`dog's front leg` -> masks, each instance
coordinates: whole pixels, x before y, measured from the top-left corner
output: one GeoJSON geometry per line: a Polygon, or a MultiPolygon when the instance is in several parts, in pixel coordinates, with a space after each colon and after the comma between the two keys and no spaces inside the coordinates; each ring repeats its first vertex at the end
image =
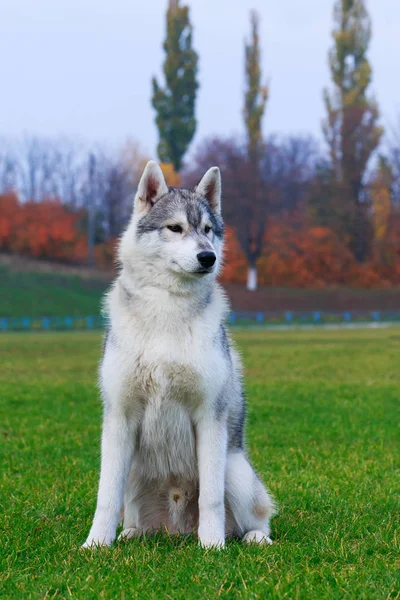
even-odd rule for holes
{"type": "Polygon", "coordinates": [[[114,541],[123,501],[123,496],[131,464],[134,444],[135,427],[127,418],[123,411],[108,407],[105,412],[103,424],[101,451],[101,470],[96,510],[89,535],[83,547],[89,547],[99,545],[109,545],[114,541]]]}
{"type": "Polygon", "coordinates": [[[198,533],[200,542],[203,547],[223,547],[225,542],[225,515],[224,494],[227,445],[227,427],[225,418],[219,419],[212,415],[203,415],[197,423],[197,448],[199,475],[199,526],[198,533]]]}

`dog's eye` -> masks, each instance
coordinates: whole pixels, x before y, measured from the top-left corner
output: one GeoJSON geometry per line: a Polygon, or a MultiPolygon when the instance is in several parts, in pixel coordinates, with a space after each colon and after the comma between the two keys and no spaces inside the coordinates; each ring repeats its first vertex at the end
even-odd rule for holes
{"type": "Polygon", "coordinates": [[[206,225],[204,229],[204,231],[207,235],[211,230],[211,227],[207,225],[206,225]]]}
{"type": "Polygon", "coordinates": [[[183,231],[182,227],[179,225],[171,225],[166,227],[171,231],[175,233],[182,233],[183,231]]]}

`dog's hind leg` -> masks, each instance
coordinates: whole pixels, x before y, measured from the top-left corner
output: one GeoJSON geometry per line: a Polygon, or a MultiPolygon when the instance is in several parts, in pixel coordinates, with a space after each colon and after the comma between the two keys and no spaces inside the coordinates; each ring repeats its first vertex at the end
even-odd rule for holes
{"type": "Polygon", "coordinates": [[[257,476],[245,455],[242,451],[228,453],[225,486],[226,498],[235,521],[235,533],[241,536],[244,542],[251,543],[272,543],[270,536],[270,519],[276,512],[274,503],[264,486],[257,476]]]}

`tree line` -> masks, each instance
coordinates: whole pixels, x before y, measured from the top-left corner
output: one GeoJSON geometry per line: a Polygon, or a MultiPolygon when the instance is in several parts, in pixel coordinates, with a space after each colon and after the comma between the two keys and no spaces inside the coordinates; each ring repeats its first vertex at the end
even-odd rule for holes
{"type": "MultiPolygon", "coordinates": [[[[224,215],[228,230],[226,280],[247,283],[248,289],[256,289],[258,283],[282,285],[322,285],[326,284],[387,285],[400,283],[400,121],[384,136],[377,100],[371,95],[372,69],[367,57],[371,34],[371,21],[364,0],[335,0],[333,39],[328,55],[332,84],[323,94],[326,114],[322,127],[325,144],[323,149],[312,136],[263,135],[263,122],[271,93],[261,71],[260,18],[254,11],[250,15],[250,34],[244,45],[244,76],[243,121],[245,136],[232,138],[212,137],[200,142],[186,163],[185,158],[196,130],[196,100],[199,87],[198,56],[193,43],[193,28],[188,7],[179,0],[169,0],[166,16],[166,35],[164,46],[163,81],[152,78],[152,99],[159,138],[157,151],[170,185],[194,185],[206,169],[215,164],[220,167],[223,175],[224,215]]],[[[111,261],[114,242],[128,219],[139,174],[147,158],[137,144],[130,143],[116,156],[110,157],[100,149],[89,151],[68,140],[54,141],[31,138],[15,146],[0,143],[0,190],[4,192],[0,203],[0,248],[9,252],[12,245],[1,232],[7,230],[9,241],[12,237],[13,224],[5,225],[4,201],[10,207],[10,193],[19,196],[19,209],[44,201],[62,200],[64,212],[75,214],[74,227],[80,236],[81,251],[64,259],[77,261],[77,254],[93,263],[102,247],[103,262],[111,261]]]]}

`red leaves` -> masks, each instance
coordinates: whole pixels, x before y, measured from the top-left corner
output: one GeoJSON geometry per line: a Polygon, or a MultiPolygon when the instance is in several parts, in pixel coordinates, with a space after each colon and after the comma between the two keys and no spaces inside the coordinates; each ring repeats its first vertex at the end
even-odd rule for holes
{"type": "Polygon", "coordinates": [[[86,259],[87,253],[87,240],[78,230],[77,223],[80,217],[78,213],[70,211],[57,200],[48,200],[38,203],[31,202],[19,203],[15,195],[11,194],[0,195],[0,250],[33,257],[72,262],[80,262],[86,259]]]}
{"type": "MultiPolygon", "coordinates": [[[[264,236],[261,258],[257,261],[259,286],[305,287],[320,287],[341,285],[368,288],[380,288],[400,284],[400,216],[394,213],[389,221],[385,241],[374,254],[373,260],[364,264],[359,264],[347,246],[345,239],[341,239],[328,227],[312,227],[300,216],[282,215],[269,220],[264,236]]],[[[0,195],[0,251],[59,261],[82,263],[87,260],[87,239],[79,230],[78,223],[81,217],[80,213],[71,211],[56,200],[47,200],[39,203],[29,202],[21,204],[13,193],[0,195]]],[[[224,282],[246,284],[248,264],[234,227],[226,226],[225,266],[221,278],[224,282]]],[[[115,263],[116,239],[95,246],[96,264],[101,268],[111,268],[115,263]]]]}
{"type": "MultiPolygon", "coordinates": [[[[287,218],[271,219],[265,233],[262,257],[257,262],[259,286],[303,287],[321,287],[341,285],[367,288],[372,287],[380,288],[400,284],[400,244],[392,244],[393,252],[397,247],[397,255],[393,255],[390,269],[377,262],[359,265],[343,240],[339,239],[330,229],[323,227],[311,227],[300,220],[287,218]]],[[[245,257],[233,229],[228,226],[226,240],[226,263],[222,276],[224,282],[246,284],[247,268],[245,257]]],[[[397,238],[400,243],[400,230],[397,238]]]]}
{"type": "Polygon", "coordinates": [[[236,236],[235,230],[230,226],[225,226],[225,245],[224,262],[225,264],[221,278],[221,281],[233,283],[245,283],[247,276],[247,263],[245,255],[236,236]]]}

